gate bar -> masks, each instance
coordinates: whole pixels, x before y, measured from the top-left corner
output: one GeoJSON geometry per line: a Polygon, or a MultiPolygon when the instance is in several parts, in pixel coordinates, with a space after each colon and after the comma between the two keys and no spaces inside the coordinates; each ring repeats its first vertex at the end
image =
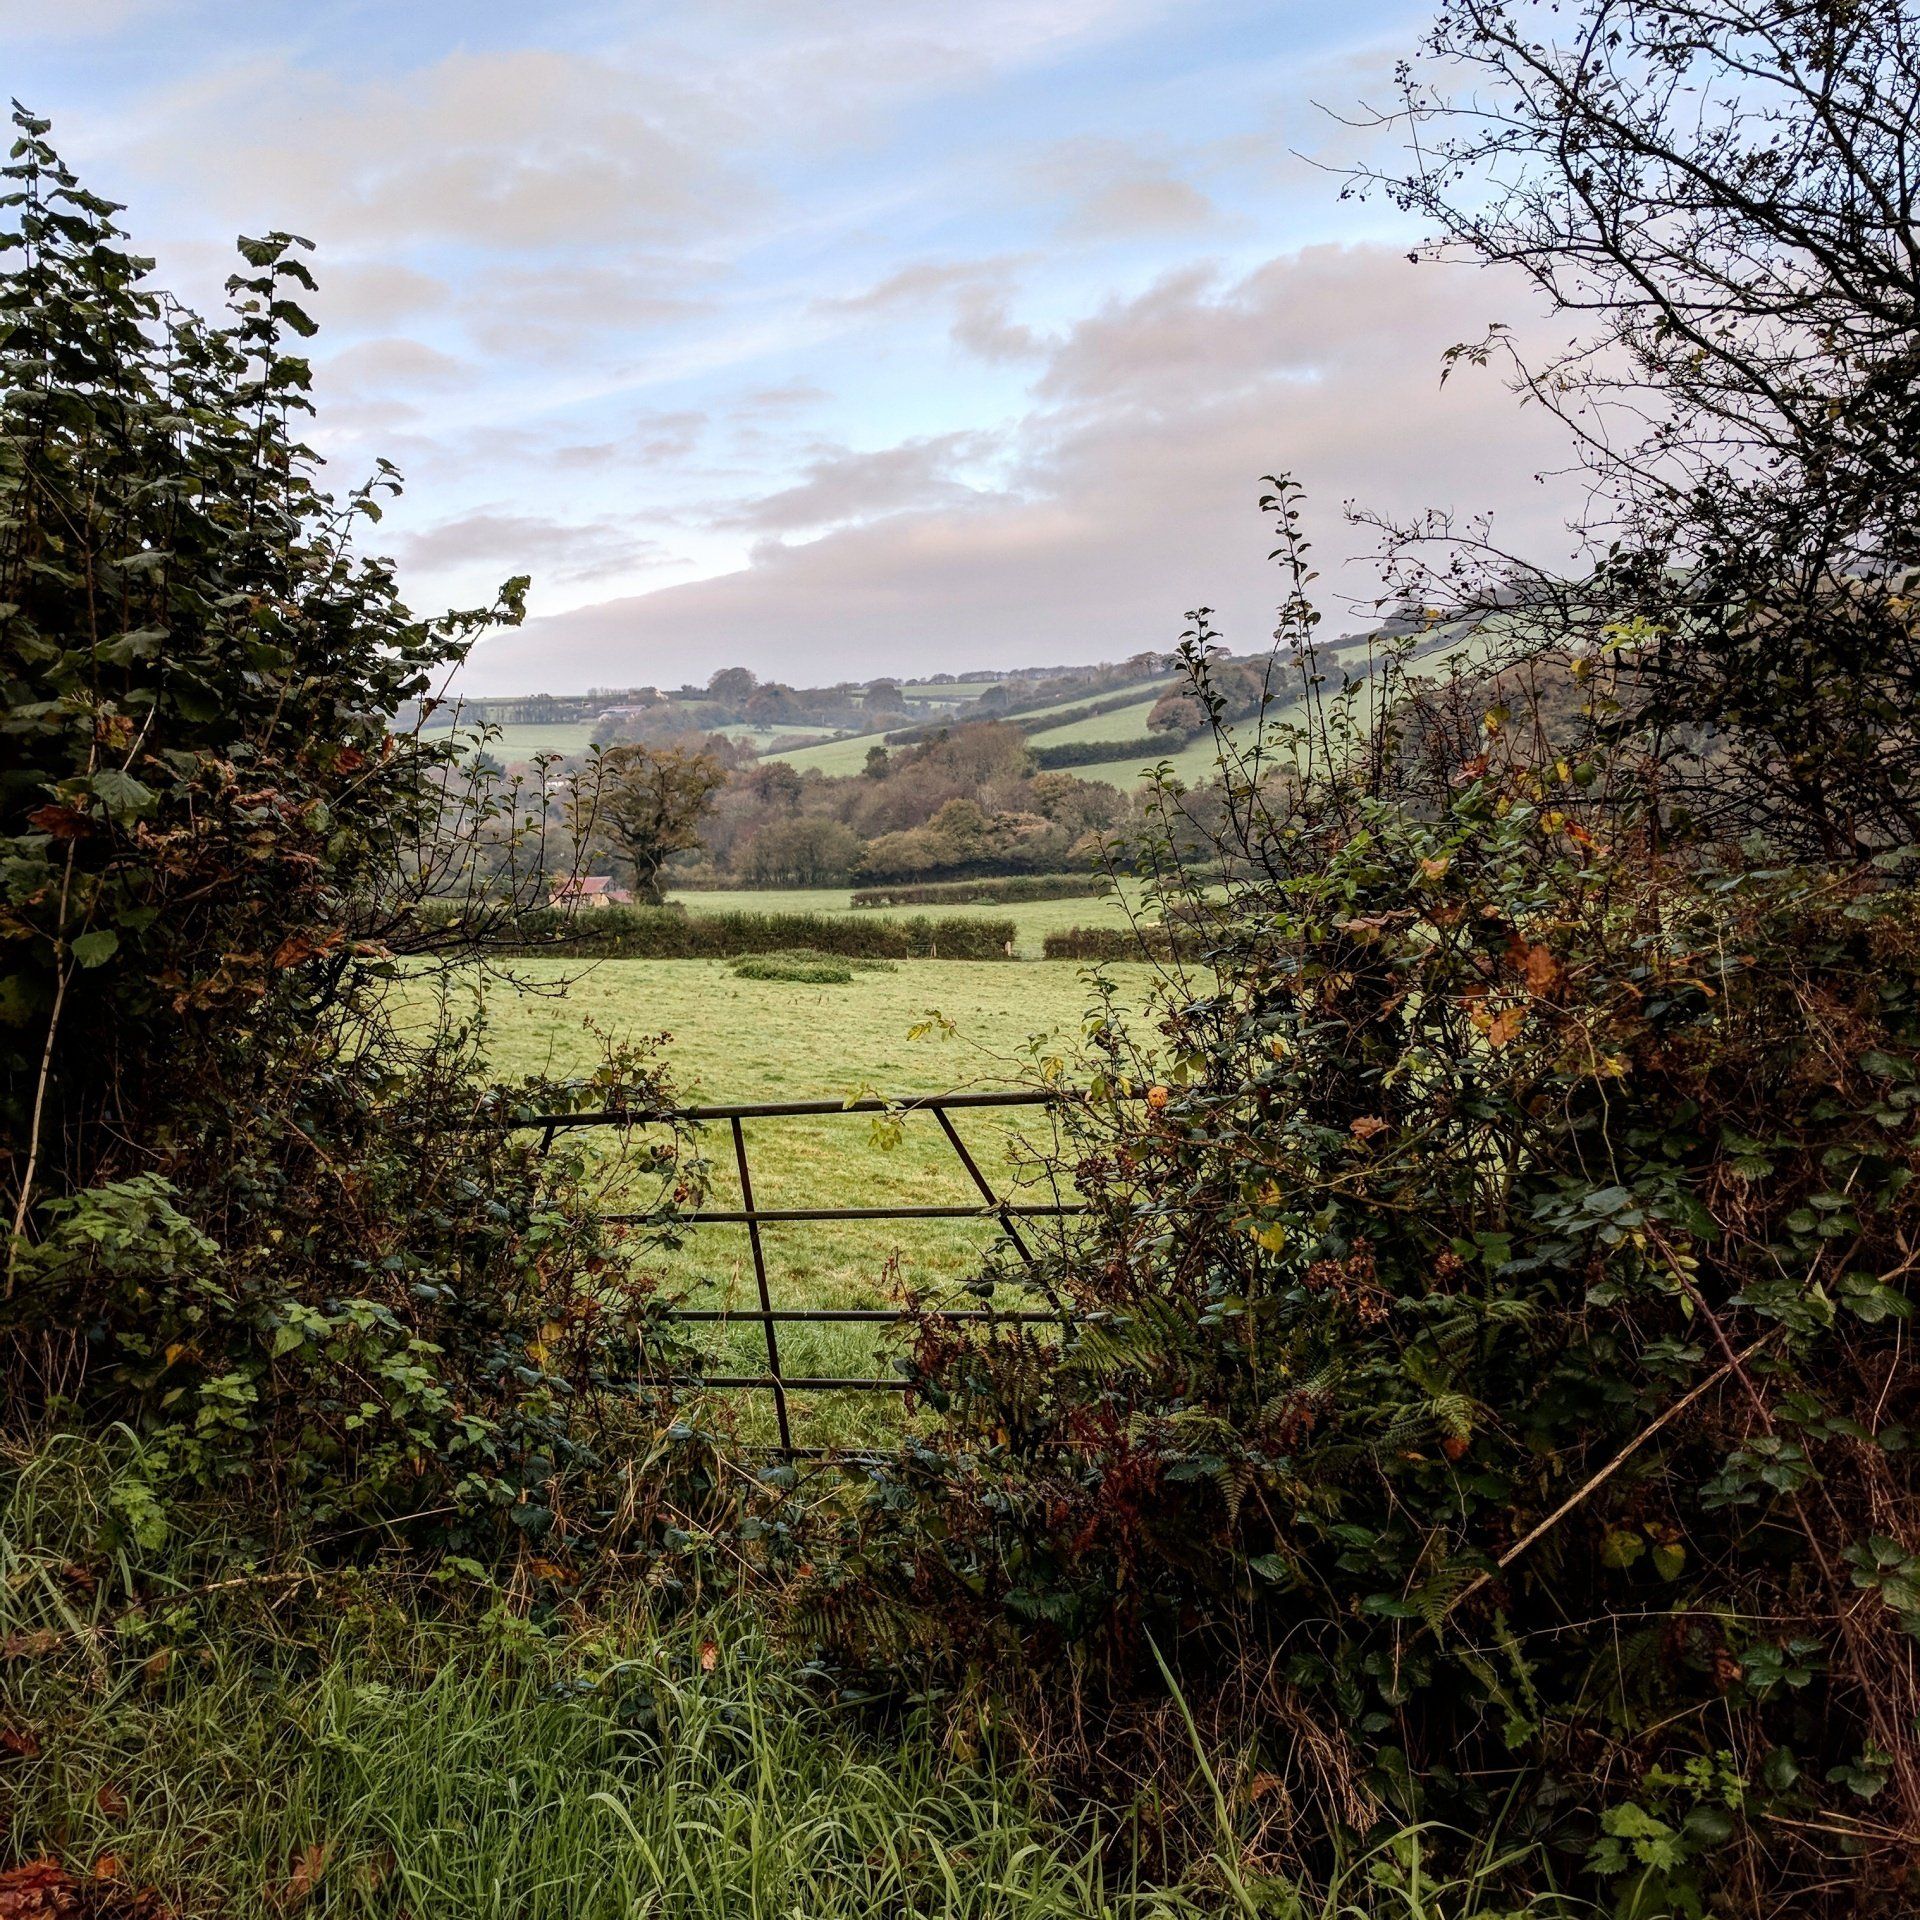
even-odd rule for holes
{"type": "Polygon", "coordinates": [[[790,1449],[792,1445],[785,1386],[782,1380],[780,1358],[758,1219],[754,1211],[751,1181],[741,1116],[735,1115],[730,1121],[747,1221],[752,1255],[761,1309],[769,1317],[763,1322],[780,1442],[783,1449],[790,1449]]]}
{"type": "Polygon", "coordinates": [[[671,1120],[704,1121],[820,1115],[1065,1104],[1086,1097],[1076,1089],[964,1092],[883,1098],[826,1099],[680,1107],[671,1109],[613,1108],[582,1112],[477,1118],[464,1123],[469,1128],[495,1127],[505,1130],[664,1123],[671,1120]]]}
{"type": "MultiPolygon", "coordinates": [[[[677,1226],[771,1222],[805,1222],[913,1219],[956,1219],[1005,1220],[1008,1214],[1024,1217],[1052,1217],[1080,1215],[1087,1211],[1085,1204],[997,1203],[987,1207],[943,1205],[874,1207],[732,1209],[706,1210],[669,1217],[667,1223],[677,1226]]],[[[658,1213],[608,1213],[599,1217],[611,1224],[645,1224],[663,1220],[658,1213]]],[[[1012,1236],[1030,1265],[1032,1257],[1016,1233],[1012,1236]]]]}

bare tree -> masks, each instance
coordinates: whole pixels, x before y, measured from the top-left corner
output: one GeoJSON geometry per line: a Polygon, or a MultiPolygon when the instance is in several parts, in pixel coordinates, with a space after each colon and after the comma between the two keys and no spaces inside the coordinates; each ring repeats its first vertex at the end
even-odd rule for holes
{"type": "Polygon", "coordinates": [[[1453,612],[1499,609],[1504,626],[1537,646],[1612,655],[1622,667],[1620,720],[1655,743],[1672,821],[1705,829],[1763,829],[1784,845],[1833,857],[1920,840],[1920,614],[1910,596],[1920,544],[1920,16],[1914,0],[1574,0],[1455,0],[1438,15],[1419,64],[1402,69],[1403,104],[1378,120],[1408,136],[1410,164],[1357,177],[1432,222],[1431,250],[1516,269],[1583,328],[1566,348],[1534,360],[1501,328],[1451,354],[1504,361],[1518,389],[1564,422],[1590,479],[1587,579],[1551,580],[1497,551],[1484,531],[1437,520],[1388,528],[1398,591],[1453,612]],[[1688,775],[1712,758],[1712,784],[1688,775]]]}

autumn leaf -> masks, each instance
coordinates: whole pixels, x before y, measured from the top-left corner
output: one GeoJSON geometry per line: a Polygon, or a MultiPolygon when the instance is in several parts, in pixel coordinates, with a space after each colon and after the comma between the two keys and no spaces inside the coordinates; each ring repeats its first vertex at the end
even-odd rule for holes
{"type": "Polygon", "coordinates": [[[95,1803],[99,1812],[108,1819],[116,1821],[124,1820],[128,1812],[128,1801],[123,1791],[109,1783],[103,1783],[95,1792],[95,1803]]]}
{"type": "Polygon", "coordinates": [[[1349,1131],[1357,1141],[1366,1142],[1388,1129],[1388,1122],[1377,1116],[1361,1116],[1351,1121],[1349,1131]]]}
{"type": "Polygon", "coordinates": [[[712,1673],[718,1664],[719,1650],[716,1642],[709,1639],[702,1642],[699,1649],[698,1660],[700,1670],[704,1673],[712,1673]]]}
{"type": "Polygon", "coordinates": [[[315,1842],[305,1847],[297,1857],[280,1897],[281,1903],[287,1907],[302,1904],[314,1893],[324,1872],[328,1854],[327,1845],[315,1842]]]}

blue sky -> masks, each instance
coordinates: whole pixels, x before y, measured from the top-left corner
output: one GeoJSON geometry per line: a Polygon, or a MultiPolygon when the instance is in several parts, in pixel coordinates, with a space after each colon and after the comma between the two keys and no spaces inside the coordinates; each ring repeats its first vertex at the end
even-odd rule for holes
{"type": "Polygon", "coordinates": [[[1517,312],[1513,293],[1468,267],[1408,264],[1414,234],[1386,204],[1342,199],[1334,173],[1376,139],[1328,116],[1390,99],[1393,62],[1414,50],[1425,10],[1382,0],[968,0],[709,0],[687,5],[220,4],[0,0],[8,88],[42,114],[89,185],[129,204],[128,224],[169,285],[203,302],[217,296],[235,234],[285,226],[317,242],[319,444],[343,484],[384,454],[407,472],[408,492],[382,529],[417,606],[475,599],[512,571],[535,575],[530,627],[486,644],[465,676],[474,691],[673,683],[737,662],[795,682],[935,668],[1114,658],[1173,639],[1190,605],[1218,606],[1233,645],[1260,644],[1276,597],[1255,502],[1264,472],[1291,468],[1308,487],[1331,591],[1364,597],[1373,581],[1342,505],[1494,511],[1517,545],[1552,552],[1559,515],[1551,444],[1489,374],[1439,384],[1440,351],[1517,312]]]}

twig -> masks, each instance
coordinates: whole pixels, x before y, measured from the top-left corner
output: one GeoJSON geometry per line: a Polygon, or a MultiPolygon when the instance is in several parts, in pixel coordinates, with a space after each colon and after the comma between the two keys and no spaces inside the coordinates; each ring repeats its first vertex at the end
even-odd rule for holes
{"type": "Polygon", "coordinates": [[[1492,1569],[1483,1572],[1453,1597],[1439,1617],[1442,1622],[1460,1605],[1485,1586],[1617,1472],[1620,1467],[1658,1433],[1688,1409],[1692,1404],[1741,1367],[1785,1329],[1777,1325],[1730,1359],[1681,1397],[1636,1435],[1599,1470],[1501,1556],[1492,1569]]]}

